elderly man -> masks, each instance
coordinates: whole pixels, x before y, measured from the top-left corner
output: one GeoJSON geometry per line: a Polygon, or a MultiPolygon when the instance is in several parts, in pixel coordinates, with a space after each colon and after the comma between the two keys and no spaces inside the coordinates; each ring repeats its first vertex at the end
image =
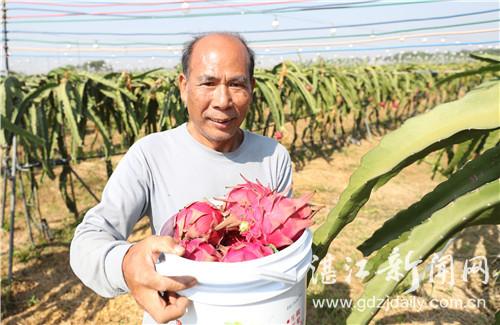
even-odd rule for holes
{"type": "Polygon", "coordinates": [[[149,135],[136,142],[128,151],[119,164],[106,185],[101,202],[87,213],[81,224],[77,228],[71,245],[70,260],[72,268],[81,281],[103,297],[111,297],[128,292],[132,294],[136,301],[145,311],[145,320],[153,319],[157,322],[166,322],[180,317],[184,314],[189,301],[184,297],[177,295],[177,291],[196,285],[196,280],[190,276],[176,277],[164,277],[155,272],[154,264],[162,252],[183,255],[183,248],[170,236],[151,236],[136,243],[128,243],[127,239],[136,223],[146,214],[149,218],[153,234],[158,234],[165,221],[173,227],[173,215],[189,203],[207,198],[224,196],[228,187],[242,182],[241,174],[251,180],[257,180],[281,192],[291,188],[292,175],[290,158],[285,148],[272,139],[239,129],[252,102],[254,55],[240,36],[227,33],[211,33],[196,38],[185,47],[182,58],[183,72],[178,79],[182,99],[188,110],[189,121],[174,129],[149,135]]]}

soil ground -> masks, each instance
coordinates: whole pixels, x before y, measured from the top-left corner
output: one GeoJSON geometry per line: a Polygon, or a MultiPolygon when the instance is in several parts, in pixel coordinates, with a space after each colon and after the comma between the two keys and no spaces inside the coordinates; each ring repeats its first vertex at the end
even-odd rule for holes
{"type": "MultiPolygon", "coordinates": [[[[56,182],[46,178],[40,188],[41,214],[48,222],[54,235],[54,240],[47,242],[38,235],[35,248],[29,244],[22,206],[18,203],[15,231],[14,281],[9,285],[5,280],[7,273],[8,225],[4,226],[1,233],[2,307],[2,324],[137,324],[141,322],[142,312],[129,294],[112,299],[101,298],[83,285],[70,269],[68,259],[69,245],[75,224],[75,218],[65,208],[56,182]]],[[[446,252],[454,257],[455,284],[438,283],[433,286],[425,278],[416,293],[408,295],[397,294],[387,302],[373,320],[373,324],[491,324],[494,320],[494,314],[500,307],[498,279],[492,276],[486,284],[482,284],[483,274],[473,274],[466,283],[462,277],[465,261],[476,256],[487,256],[491,275],[499,269],[498,256],[500,252],[500,228],[493,226],[480,226],[471,228],[460,234],[446,252]],[[422,308],[405,305],[408,301],[421,302],[422,308]],[[466,306],[460,305],[460,301],[469,302],[466,306]]],[[[351,308],[314,308],[312,299],[356,298],[361,294],[363,286],[354,275],[358,268],[353,267],[352,280],[349,282],[346,266],[351,265],[363,257],[355,248],[386,220],[398,211],[416,201],[433,188],[440,180],[430,180],[430,166],[425,163],[411,166],[386,185],[374,193],[353,223],[347,226],[333,242],[330,248],[336,279],[335,284],[311,285],[309,289],[307,324],[342,324],[351,308]]],[[[294,195],[315,190],[314,202],[326,206],[315,216],[317,225],[325,218],[327,213],[335,204],[362,155],[379,142],[377,138],[334,152],[328,159],[318,158],[308,162],[302,169],[294,173],[294,195]]],[[[99,196],[105,183],[106,177],[104,161],[79,163],[74,169],[99,196]]],[[[96,203],[80,184],[75,183],[75,190],[78,196],[78,209],[82,212],[96,203]]],[[[147,221],[143,220],[136,227],[131,240],[139,240],[149,235],[150,231],[147,221]]],[[[114,165],[120,157],[114,157],[114,165]]]]}

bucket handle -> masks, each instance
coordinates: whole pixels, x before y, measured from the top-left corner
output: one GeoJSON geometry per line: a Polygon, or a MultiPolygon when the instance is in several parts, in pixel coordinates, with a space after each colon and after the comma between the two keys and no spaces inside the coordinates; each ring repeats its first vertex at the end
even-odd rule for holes
{"type": "Polygon", "coordinates": [[[268,280],[290,284],[292,284],[292,285],[297,283],[297,272],[293,272],[296,274],[290,274],[282,272],[278,272],[267,269],[262,268],[258,268],[257,271],[258,276],[263,279],[268,280]]]}
{"type": "Polygon", "coordinates": [[[298,269],[293,269],[287,272],[280,272],[260,267],[255,270],[255,274],[256,274],[262,279],[290,284],[294,285],[298,282],[301,281],[304,275],[309,269],[310,265],[311,258],[310,258],[303,261],[298,269]]]}

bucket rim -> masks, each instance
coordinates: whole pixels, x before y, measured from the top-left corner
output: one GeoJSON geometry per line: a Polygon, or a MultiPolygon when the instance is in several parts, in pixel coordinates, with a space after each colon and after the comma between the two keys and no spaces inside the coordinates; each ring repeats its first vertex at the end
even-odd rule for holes
{"type": "Polygon", "coordinates": [[[238,262],[231,262],[209,261],[199,261],[191,260],[181,256],[173,255],[171,257],[187,265],[192,266],[201,267],[205,266],[222,265],[226,266],[230,265],[241,266],[257,266],[263,264],[270,264],[282,258],[287,255],[296,250],[306,242],[309,236],[312,236],[312,231],[307,227],[302,234],[297,240],[287,247],[277,252],[270,255],[251,260],[238,262]]]}
{"type": "Polygon", "coordinates": [[[293,282],[298,281],[296,273],[289,271],[302,264],[307,255],[311,253],[312,233],[308,228],[302,235],[293,244],[278,252],[271,255],[248,261],[238,262],[214,262],[194,261],[172,254],[165,254],[163,261],[155,265],[156,271],[160,274],[166,276],[183,276],[188,275],[197,278],[199,285],[235,285],[257,283],[264,281],[273,282],[269,278],[269,272],[276,282],[276,275],[282,275],[290,280],[294,278],[293,282]]]}

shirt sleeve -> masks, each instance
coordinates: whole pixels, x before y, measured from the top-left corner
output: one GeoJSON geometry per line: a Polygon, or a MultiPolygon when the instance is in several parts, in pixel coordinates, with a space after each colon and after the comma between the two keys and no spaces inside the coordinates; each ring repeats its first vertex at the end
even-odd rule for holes
{"type": "Polygon", "coordinates": [[[291,197],[293,193],[292,190],[292,164],[290,156],[288,152],[285,147],[278,143],[278,159],[277,164],[278,168],[277,169],[278,173],[277,178],[278,182],[277,187],[277,191],[283,194],[288,197],[291,197]]]}
{"type": "Polygon", "coordinates": [[[134,226],[142,216],[146,213],[149,202],[149,186],[151,179],[143,154],[138,145],[134,144],[122,159],[108,181],[104,189],[101,202],[87,212],[81,224],[76,228],[70,249],[70,264],[73,271],[81,280],[84,284],[103,297],[113,297],[128,292],[128,288],[125,282],[122,271],[122,264],[123,258],[131,245],[127,240],[134,226]]]}

